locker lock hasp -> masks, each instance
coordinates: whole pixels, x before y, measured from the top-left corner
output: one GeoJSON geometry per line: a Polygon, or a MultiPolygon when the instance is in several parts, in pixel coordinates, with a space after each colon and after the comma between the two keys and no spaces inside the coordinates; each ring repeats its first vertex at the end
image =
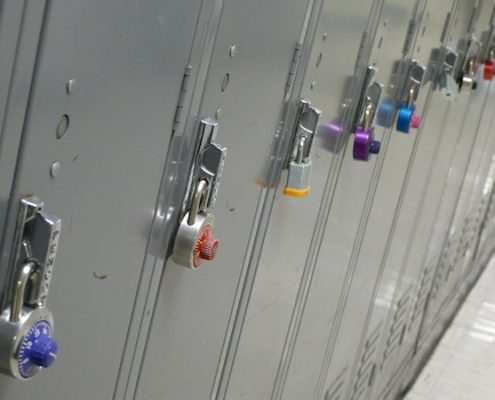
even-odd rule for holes
{"type": "Polygon", "coordinates": [[[381,145],[380,141],[374,139],[374,128],[373,124],[383,88],[381,84],[375,82],[375,76],[378,69],[374,66],[368,66],[365,73],[363,84],[353,124],[354,139],[353,148],[353,159],[361,161],[368,161],[370,154],[378,154],[380,150],[381,145]]]}
{"type": "Polygon", "coordinates": [[[43,212],[43,203],[35,196],[29,196],[20,201],[9,272],[11,285],[5,291],[4,308],[0,317],[0,367],[3,372],[21,380],[28,380],[43,369],[51,366],[57,360],[58,345],[53,336],[53,317],[46,305],[61,229],[61,220],[56,217],[48,215],[43,212]]]}
{"type": "Polygon", "coordinates": [[[457,63],[459,58],[458,53],[447,47],[439,49],[435,49],[432,64],[432,70],[438,62],[440,66],[438,71],[438,75],[435,83],[443,97],[449,102],[453,102],[457,99],[458,93],[458,85],[454,76],[457,63]]]}
{"type": "Polygon", "coordinates": [[[404,85],[402,92],[401,100],[398,111],[396,126],[397,131],[404,133],[409,133],[411,127],[412,128],[416,129],[420,127],[422,121],[420,116],[416,112],[416,106],[415,104],[422,84],[426,69],[423,65],[418,64],[416,60],[411,60],[406,75],[404,85]]]}
{"type": "Polygon", "coordinates": [[[286,184],[284,190],[285,195],[299,198],[306,197],[310,191],[310,184],[312,163],[311,159],[314,139],[318,125],[319,119],[321,115],[321,111],[313,106],[309,100],[300,100],[296,118],[292,144],[287,167],[288,171],[286,184]]]}
{"type": "Polygon", "coordinates": [[[194,269],[198,268],[204,260],[214,260],[219,243],[213,234],[215,219],[211,211],[214,207],[217,195],[226,155],[227,149],[214,143],[218,128],[218,122],[210,118],[200,120],[195,157],[193,162],[191,178],[188,192],[186,198],[183,216],[176,235],[173,250],[173,258],[176,263],[182,266],[194,269]]]}

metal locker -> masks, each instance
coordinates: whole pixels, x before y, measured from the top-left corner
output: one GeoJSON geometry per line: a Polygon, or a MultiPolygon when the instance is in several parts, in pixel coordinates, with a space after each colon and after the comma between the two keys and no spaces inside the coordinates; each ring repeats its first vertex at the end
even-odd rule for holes
{"type": "MultiPolygon", "coordinates": [[[[321,245],[317,250],[313,276],[306,289],[307,300],[303,298],[302,303],[305,309],[301,318],[299,331],[294,340],[294,348],[291,363],[288,370],[283,399],[307,397],[308,393],[317,398],[336,398],[340,395],[344,395],[349,377],[350,368],[345,366],[358,343],[351,336],[348,343],[341,343],[344,352],[334,344],[339,330],[343,311],[349,294],[349,286],[353,278],[355,263],[376,185],[383,161],[383,157],[387,157],[387,148],[391,140],[391,130],[388,121],[384,122],[377,119],[376,136],[382,138],[383,147],[382,152],[375,161],[370,158],[368,163],[362,163],[352,158],[352,152],[356,158],[355,145],[359,132],[349,138],[346,151],[342,152],[343,160],[332,188],[329,219],[325,221],[321,245]],[[381,122],[385,127],[378,127],[381,122]]],[[[404,65],[400,63],[409,28],[403,21],[410,21],[421,8],[420,3],[407,5],[390,1],[382,4],[380,17],[377,21],[379,27],[377,35],[369,35],[369,39],[372,44],[372,54],[369,64],[378,69],[374,78],[377,82],[386,83],[389,78],[395,79],[404,65]]],[[[386,97],[394,99],[399,94],[384,91],[386,97]]],[[[368,64],[366,58],[360,62],[368,64]]],[[[285,352],[290,355],[290,348],[285,352]]]]}
{"type": "MultiPolygon", "coordinates": [[[[481,224],[485,216],[490,193],[494,182],[486,180],[495,149],[495,138],[490,133],[490,129],[493,118],[490,112],[494,102],[493,93],[492,76],[493,40],[495,24],[493,11],[490,22],[482,34],[482,54],[479,60],[479,67],[483,82],[487,87],[488,94],[484,100],[481,118],[473,128],[477,130],[477,139],[471,151],[461,190],[458,196],[455,213],[452,217],[452,221],[450,225],[449,237],[458,238],[458,248],[449,250],[456,253],[454,264],[450,266],[449,278],[454,288],[461,284],[465,277],[465,273],[471,273],[471,266],[479,237],[481,224]]],[[[467,121],[465,125],[469,126],[472,121],[467,121]]]]}
{"type": "MultiPolygon", "coordinates": [[[[408,107],[414,106],[416,116],[422,113],[422,101],[429,91],[422,86],[424,70],[423,60],[415,60],[411,57],[412,45],[417,32],[421,30],[421,18],[424,2],[414,2],[410,4],[397,1],[385,1],[379,21],[380,27],[373,46],[372,61],[379,54],[380,69],[386,69],[381,79],[385,85],[382,97],[377,113],[377,124],[381,125],[382,136],[386,137],[377,169],[379,176],[374,176],[372,185],[368,188],[368,200],[363,211],[354,210],[361,220],[361,225],[355,239],[351,240],[347,246],[353,246],[352,255],[348,262],[348,281],[339,301],[340,308],[336,317],[335,327],[329,342],[332,348],[326,368],[321,374],[326,398],[336,398],[340,395],[350,399],[360,399],[365,395],[368,382],[372,377],[374,366],[370,360],[376,349],[377,339],[380,333],[380,325],[375,329],[367,340],[366,348],[362,363],[353,363],[354,359],[359,356],[361,334],[365,328],[369,306],[373,296],[374,287],[380,276],[380,263],[375,261],[383,252],[389,226],[388,220],[393,216],[393,207],[383,207],[384,204],[394,204],[400,193],[400,184],[404,178],[410,153],[416,137],[416,128],[410,129],[408,120],[406,129],[401,125],[406,106],[405,102],[411,89],[415,91],[413,103],[408,107]],[[410,130],[409,134],[398,130],[410,130]]],[[[318,261],[318,265],[326,265],[325,258],[318,261]]],[[[331,251],[332,243],[328,241],[324,244],[331,251]]]]}
{"type": "Polygon", "coordinates": [[[495,226],[495,190],[494,186],[495,172],[495,163],[493,158],[492,158],[487,177],[487,186],[491,186],[492,190],[488,194],[488,198],[485,216],[480,228],[480,235],[475,254],[475,260],[482,259],[492,254],[493,245],[491,239],[495,226]]]}
{"type": "MultiPolygon", "coordinates": [[[[382,258],[390,243],[390,232],[394,227],[397,209],[410,167],[417,153],[419,142],[423,140],[421,127],[416,131],[412,129],[408,135],[396,129],[401,122],[403,107],[402,99],[408,91],[403,89],[394,98],[395,103],[383,102],[381,107],[388,111],[392,104],[399,111],[389,124],[392,131],[364,231],[353,266],[353,276],[335,345],[328,378],[329,394],[345,382],[343,372],[347,368],[352,384],[347,389],[346,396],[351,399],[364,398],[369,387],[373,380],[380,372],[380,361],[376,355],[381,336],[387,335],[390,344],[387,352],[391,352],[399,343],[404,318],[397,320],[391,333],[384,330],[384,324],[388,309],[386,300],[374,297],[384,274],[386,278],[391,278],[383,269],[382,258]]],[[[409,30],[405,36],[404,57],[402,61],[402,73],[392,75],[388,81],[388,91],[402,81],[409,85],[414,72],[413,68],[418,68],[425,75],[417,94],[414,112],[423,116],[423,124],[428,111],[428,107],[438,63],[435,58],[442,45],[442,37],[447,21],[446,16],[452,10],[453,2],[436,3],[418,4],[418,10],[409,16],[409,30]],[[437,52],[432,52],[432,48],[436,48],[437,52]]],[[[382,19],[393,20],[392,16],[387,14],[387,2],[382,15],[382,19]]],[[[386,284],[389,291],[393,290],[395,281],[389,279],[386,284]]],[[[407,306],[407,296],[400,300],[403,308],[407,306]]],[[[391,48],[388,53],[401,53],[397,49],[391,48]]]]}
{"type": "MultiPolygon", "coordinates": [[[[0,226],[4,227],[7,212],[9,197],[14,179],[16,163],[21,139],[25,113],[27,108],[30,87],[33,77],[34,66],[39,46],[39,39],[45,8],[45,2],[36,3],[24,1],[4,1],[2,5],[0,16],[0,51],[2,55],[0,71],[0,114],[1,126],[0,137],[2,144],[0,148],[0,195],[2,200],[0,204],[0,226]]],[[[0,282],[6,282],[7,268],[0,268],[0,282]]]]}
{"type": "MultiPolygon", "coordinates": [[[[468,107],[465,112],[463,121],[456,121],[456,115],[450,115],[449,121],[456,122],[459,129],[459,140],[449,168],[448,178],[443,186],[443,191],[440,206],[435,217],[434,229],[430,238],[430,244],[425,259],[427,264],[433,260],[437,260],[438,265],[434,279],[433,294],[428,302],[425,316],[422,322],[419,341],[434,319],[442,304],[453,291],[456,279],[451,279],[453,270],[456,266],[456,261],[460,235],[454,230],[459,227],[454,226],[449,230],[461,189],[465,174],[469,164],[470,157],[478,139],[478,125],[488,93],[488,83],[482,79],[482,68],[478,68],[476,76],[478,87],[470,95],[468,107]]],[[[473,39],[470,45],[478,39],[482,39],[484,33],[488,31],[493,13],[494,1],[485,1],[478,4],[477,12],[479,16],[471,34],[473,39]]],[[[481,47],[476,56],[477,61],[481,56],[481,47]]],[[[454,125],[446,125],[450,130],[454,125]]]]}
{"type": "MultiPolygon", "coordinates": [[[[44,212],[56,215],[64,223],[47,304],[55,317],[55,335],[59,342],[60,358],[53,367],[32,381],[23,382],[2,376],[0,394],[3,399],[39,398],[62,399],[112,398],[141,271],[159,187],[179,90],[199,10],[199,3],[188,1],[166,4],[161,1],[149,1],[145,4],[116,1],[60,1],[43,2],[21,2],[25,10],[21,42],[31,40],[31,57],[22,52],[19,78],[25,77],[28,85],[30,75],[25,68],[35,60],[37,39],[41,39],[33,83],[29,91],[29,105],[26,113],[22,112],[22,93],[13,88],[21,118],[6,135],[22,135],[22,144],[10,198],[4,197],[2,202],[8,211],[2,243],[2,276],[29,286],[29,296],[21,313],[22,320],[31,313],[31,301],[44,301],[46,286],[36,287],[37,282],[48,283],[37,276],[31,261],[26,264],[12,244],[22,239],[28,260],[45,250],[50,254],[55,244],[38,217],[40,213],[32,193],[44,202],[44,212]],[[26,210],[24,226],[17,215],[26,210]],[[39,33],[41,21],[44,29],[39,33]]],[[[22,305],[22,290],[11,291],[4,286],[2,301],[12,316],[22,305]]],[[[38,369],[31,365],[19,371],[24,379],[38,369]]],[[[2,2],[2,21],[15,15],[4,15],[13,2],[2,2]]],[[[6,354],[5,325],[2,321],[2,354],[6,354]]],[[[54,261],[51,254],[43,265],[48,266],[54,261]]]]}
{"type": "MultiPolygon", "coordinates": [[[[388,333],[392,332],[397,325],[403,325],[395,335],[387,335],[383,337],[379,353],[381,369],[373,389],[373,398],[381,398],[382,394],[392,377],[397,376],[410,354],[414,340],[413,331],[417,330],[436,266],[434,262],[425,264],[422,258],[428,245],[434,216],[442,194],[441,188],[448,173],[451,158],[454,152],[457,138],[452,132],[452,126],[442,127],[445,122],[449,122],[455,112],[459,114],[466,107],[467,99],[463,99],[461,92],[455,103],[451,105],[446,101],[445,83],[438,81],[437,92],[432,95],[429,108],[435,113],[433,118],[427,119],[421,133],[422,139],[418,147],[416,160],[412,165],[402,202],[398,212],[396,225],[392,233],[389,251],[384,257],[385,269],[384,281],[378,293],[378,300],[389,304],[390,310],[385,328],[388,333]],[[390,339],[398,335],[401,346],[390,355],[390,339]]],[[[474,3],[459,2],[455,13],[451,14],[452,28],[447,37],[446,49],[457,50],[456,42],[465,37],[472,14],[474,3]]],[[[440,70],[439,79],[445,71],[440,70]]],[[[445,62],[441,68],[446,68],[445,62]]]]}
{"type": "MultiPolygon", "coordinates": [[[[375,380],[386,384],[395,372],[389,361],[396,355],[407,319],[410,304],[414,299],[409,285],[403,290],[396,289],[400,283],[400,263],[395,264],[387,263],[389,254],[403,249],[408,243],[393,240],[399,234],[404,235],[403,230],[410,229],[413,222],[413,215],[407,214],[405,224],[400,213],[407,193],[415,193],[428,175],[428,160],[432,159],[438,135],[427,135],[425,132],[432,119],[441,119],[440,108],[432,109],[431,104],[439,93],[432,92],[438,85],[438,76],[446,55],[444,41],[449,25],[451,12],[455,2],[443,3],[429,1],[422,13],[422,19],[416,40],[412,44],[412,56],[421,64],[427,66],[424,86],[421,90],[422,94],[415,105],[423,117],[423,126],[418,129],[406,164],[397,160],[405,153],[399,148],[388,157],[389,164],[383,170],[375,202],[376,209],[372,209],[369,225],[372,229],[365,236],[359,257],[364,269],[375,264],[380,266],[380,277],[374,288],[374,298],[370,305],[366,326],[361,335],[360,347],[355,360],[355,379],[353,390],[370,390],[362,386],[372,386],[375,380]],[[393,176],[397,167],[403,165],[407,170],[395,180],[393,176]],[[370,380],[363,383],[362,372],[366,367],[371,375],[370,380]],[[390,193],[394,193],[398,191],[394,200],[387,200],[390,193]],[[390,323],[387,323],[387,315],[393,310],[390,323]],[[394,205],[387,212],[385,204],[394,205]],[[385,342],[384,348],[380,349],[381,341],[385,342]],[[380,239],[384,244],[379,247],[380,239]]],[[[447,102],[442,97],[439,102],[447,102]]]]}
{"type": "MultiPolygon", "coordinates": [[[[276,193],[270,221],[259,257],[259,265],[255,271],[251,271],[254,281],[251,291],[245,294],[247,306],[242,317],[243,325],[231,371],[227,372],[226,392],[221,396],[230,399],[241,398],[247,394],[253,398],[283,398],[294,394],[284,393],[284,375],[290,363],[290,340],[297,335],[298,324],[297,320],[304,294],[304,288],[311,280],[311,257],[317,242],[316,236],[325,214],[325,205],[328,201],[331,180],[337,169],[338,157],[334,154],[342,139],[334,136],[327,130],[330,124],[344,123],[349,116],[341,107],[343,99],[349,98],[356,89],[356,80],[360,78],[365,65],[361,64],[354,70],[354,65],[349,62],[349,55],[355,56],[360,52],[365,59],[368,46],[365,42],[360,51],[359,45],[367,24],[372,27],[373,21],[368,21],[369,11],[376,11],[378,3],[360,2],[360,11],[356,13],[356,2],[352,1],[344,4],[335,2],[318,3],[319,17],[309,21],[315,38],[312,49],[310,45],[302,53],[301,68],[307,68],[301,98],[309,101],[316,107],[322,106],[321,123],[314,141],[314,156],[312,160],[311,192],[304,199],[283,195],[290,171],[285,171],[276,193]],[[261,330],[264,337],[260,341],[261,330]]],[[[305,397],[314,389],[309,385],[300,388],[305,397]]]]}
{"type": "Polygon", "coordinates": [[[258,232],[263,230],[265,206],[270,190],[265,179],[266,162],[273,152],[272,145],[277,144],[276,135],[291,135],[282,128],[284,102],[289,93],[286,83],[293,84],[292,76],[295,72],[292,60],[296,61],[304,41],[305,24],[314,2],[287,1],[263,2],[254,3],[237,0],[224,3],[204,88],[196,96],[201,99],[197,118],[214,117],[219,125],[215,141],[228,149],[228,153],[215,207],[216,233],[221,241],[215,260],[193,271],[179,266],[174,257],[167,259],[149,336],[144,346],[145,352],[142,366],[136,365],[138,377],[136,392],[128,391],[127,398],[219,398],[225,395],[224,368],[229,369],[230,345],[240,296],[244,288],[244,278],[252,266],[253,248],[261,238],[258,232]]]}

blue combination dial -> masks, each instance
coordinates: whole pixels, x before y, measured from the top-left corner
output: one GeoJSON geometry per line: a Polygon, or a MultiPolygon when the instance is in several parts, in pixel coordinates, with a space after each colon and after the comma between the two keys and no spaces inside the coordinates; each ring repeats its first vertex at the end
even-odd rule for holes
{"type": "Polygon", "coordinates": [[[48,368],[56,361],[58,350],[58,344],[52,337],[52,329],[49,323],[45,319],[35,323],[27,333],[23,339],[20,345],[17,358],[19,367],[20,374],[25,378],[29,378],[36,374],[41,368],[48,368]]]}

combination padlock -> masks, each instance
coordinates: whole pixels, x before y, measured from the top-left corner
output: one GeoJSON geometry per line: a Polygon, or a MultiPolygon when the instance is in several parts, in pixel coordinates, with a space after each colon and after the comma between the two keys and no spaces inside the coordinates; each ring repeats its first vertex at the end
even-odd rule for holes
{"type": "Polygon", "coordinates": [[[465,69],[461,71],[459,76],[458,81],[459,92],[469,92],[476,89],[478,84],[475,78],[476,71],[478,67],[476,57],[472,56],[467,60],[467,64],[465,69]]]}
{"type": "Polygon", "coordinates": [[[490,81],[493,79],[495,71],[495,64],[493,60],[494,59],[487,59],[484,64],[483,77],[484,80],[490,81]]]}
{"type": "Polygon", "coordinates": [[[483,57],[484,55],[483,79],[490,82],[493,78],[495,73],[495,65],[494,58],[495,46],[494,42],[495,34],[495,23],[491,22],[489,29],[486,33],[486,40],[484,44],[483,57]]]}
{"type": "Polygon", "coordinates": [[[374,127],[369,127],[365,129],[358,128],[354,134],[353,153],[353,158],[357,160],[364,161],[368,161],[370,154],[378,154],[380,150],[381,145],[381,141],[374,140],[374,127]]]}
{"type": "Polygon", "coordinates": [[[20,208],[17,227],[14,241],[13,272],[12,283],[6,307],[0,316],[0,367],[3,372],[21,380],[28,380],[45,368],[49,368],[57,359],[58,345],[53,336],[53,317],[51,311],[45,306],[59,239],[61,224],[59,219],[42,213],[43,204],[36,197],[32,196],[22,200],[20,208]]]}
{"type": "Polygon", "coordinates": [[[373,81],[377,70],[375,66],[368,66],[365,74],[363,86],[356,111],[356,115],[354,119],[354,124],[353,159],[361,161],[369,161],[369,154],[378,154],[380,150],[381,144],[379,141],[374,139],[374,129],[373,125],[375,114],[379,104],[382,91],[382,85],[373,81]]]}
{"type": "Polygon", "coordinates": [[[199,267],[203,260],[213,260],[215,256],[218,245],[218,241],[213,235],[215,220],[214,216],[206,209],[207,189],[207,180],[201,179],[197,184],[193,198],[191,208],[183,218],[178,230],[176,239],[174,244],[173,257],[176,263],[195,269],[199,267]]]}
{"type": "Polygon", "coordinates": [[[401,104],[397,117],[397,121],[396,126],[397,131],[404,133],[409,133],[411,128],[417,129],[420,127],[422,120],[420,116],[415,112],[415,104],[410,105],[406,102],[401,104]]]}
{"type": "Polygon", "coordinates": [[[283,191],[285,195],[299,198],[306,197],[310,191],[310,185],[312,162],[311,157],[314,138],[321,113],[320,110],[312,106],[310,102],[306,100],[301,100],[299,106],[294,134],[292,149],[287,167],[288,172],[286,184],[283,191]]]}
{"type": "Polygon", "coordinates": [[[405,99],[400,103],[397,115],[396,129],[400,132],[405,133],[409,133],[411,128],[416,129],[420,127],[422,121],[420,116],[416,112],[416,107],[415,103],[417,99],[419,92],[426,70],[422,65],[418,64],[416,60],[411,60],[409,66],[401,98],[401,99],[405,99]]]}
{"type": "Polygon", "coordinates": [[[471,36],[466,39],[466,45],[462,65],[460,65],[460,69],[457,78],[458,88],[459,92],[469,92],[476,89],[478,85],[476,78],[476,75],[479,67],[478,62],[479,58],[483,57],[481,46],[481,44],[478,40],[471,36]]]}
{"type": "Polygon", "coordinates": [[[197,269],[204,260],[214,260],[219,243],[213,234],[215,219],[210,210],[214,207],[227,150],[214,142],[218,128],[218,123],[211,118],[201,120],[198,132],[198,153],[194,161],[190,190],[190,196],[186,196],[186,208],[177,232],[173,248],[173,259],[179,265],[193,269],[197,269]]]}

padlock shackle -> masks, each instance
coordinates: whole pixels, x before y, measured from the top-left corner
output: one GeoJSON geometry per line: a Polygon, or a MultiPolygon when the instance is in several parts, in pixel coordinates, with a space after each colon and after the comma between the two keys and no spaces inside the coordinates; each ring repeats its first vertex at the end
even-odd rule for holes
{"type": "Polygon", "coordinates": [[[36,264],[30,260],[23,266],[15,283],[15,286],[12,301],[10,317],[10,322],[15,323],[19,321],[21,316],[23,304],[24,304],[25,294],[27,283],[32,274],[36,268],[36,264]]]}
{"type": "Polygon", "coordinates": [[[305,136],[302,136],[300,139],[298,146],[298,151],[296,159],[296,162],[300,164],[303,162],[305,157],[304,152],[305,148],[306,138],[305,136]]]}
{"type": "Polygon", "coordinates": [[[417,87],[416,85],[412,85],[409,89],[409,90],[407,94],[406,103],[409,108],[413,107],[416,95],[416,91],[417,87]]]}
{"type": "Polygon", "coordinates": [[[197,216],[200,210],[204,208],[206,203],[207,195],[207,190],[208,184],[205,179],[200,179],[195,187],[195,190],[191,202],[191,206],[189,212],[187,223],[190,226],[194,225],[197,216]]]}

